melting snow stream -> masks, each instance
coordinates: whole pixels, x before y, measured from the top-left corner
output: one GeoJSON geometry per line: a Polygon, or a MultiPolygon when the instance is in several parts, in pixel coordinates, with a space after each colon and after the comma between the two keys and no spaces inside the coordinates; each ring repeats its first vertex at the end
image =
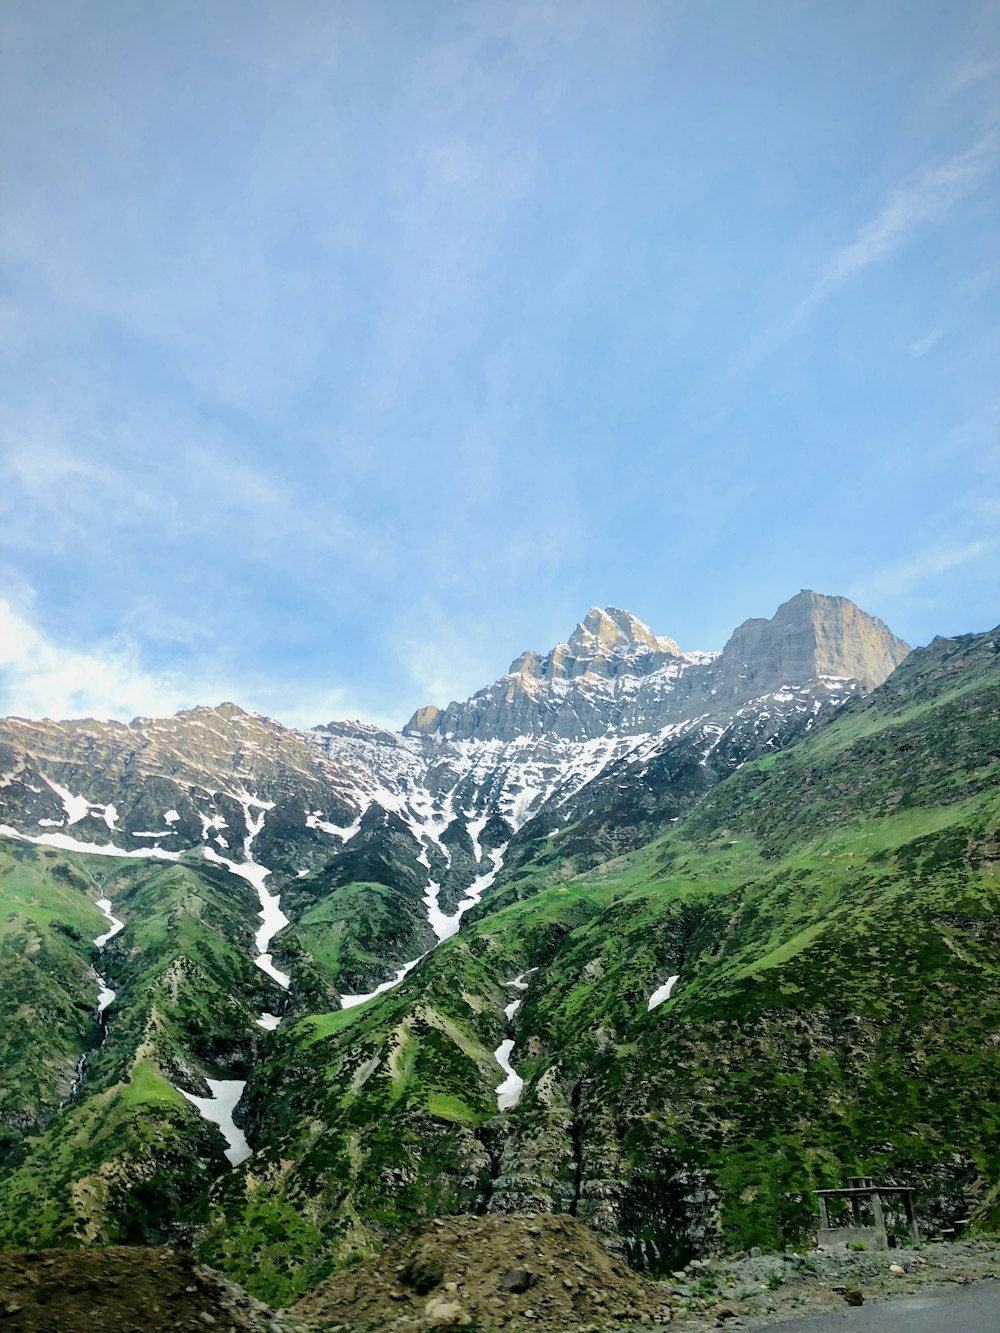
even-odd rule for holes
{"type": "MultiPolygon", "coordinates": [[[[427,920],[436,937],[436,943],[424,953],[402,965],[391,978],[366,994],[341,996],[342,1008],[350,1008],[365,1002],[395,987],[439,944],[458,933],[462,918],[469,910],[478,904],[486,891],[493,883],[502,866],[507,843],[499,847],[485,852],[492,864],[488,871],[476,877],[468,886],[454,913],[446,914],[439,906],[440,884],[434,881],[428,883],[423,900],[427,913],[427,920]]],[[[440,820],[430,821],[431,827],[418,825],[420,832],[435,842],[450,867],[451,859],[449,849],[440,841],[440,835],[453,813],[450,807],[440,820]]],[[[478,864],[483,858],[478,836],[488,819],[488,815],[469,822],[468,829],[472,839],[474,855],[478,864]]],[[[417,860],[429,868],[426,848],[422,848],[417,860]]],[[[417,829],[410,829],[417,837],[417,829]]]]}
{"type": "MultiPolygon", "coordinates": [[[[494,1057],[507,1077],[495,1088],[498,1110],[506,1110],[517,1106],[523,1091],[524,1081],[511,1066],[510,1059],[515,1043],[513,1038],[506,1038],[494,1052],[494,1057]]],[[[503,984],[522,992],[527,991],[528,985],[525,978],[538,969],[532,968],[503,984]]],[[[522,998],[516,997],[505,1006],[503,1011],[509,1023],[513,1022],[514,1017],[522,1003],[522,998]]]]}
{"type": "MultiPolygon", "coordinates": [[[[96,901],[96,906],[106,918],[110,928],[92,941],[102,955],[107,943],[124,928],[125,923],[113,915],[111,901],[104,896],[96,901]]],[[[102,1028],[102,1043],[106,1035],[104,1013],[116,997],[116,992],[110,988],[101,973],[95,971],[98,987],[98,994],[95,1013],[102,1028]]],[[[87,1058],[86,1051],[79,1058],[74,1079],[66,1096],[60,1105],[65,1106],[77,1093],[83,1080],[87,1058]]]]}
{"type": "MultiPolygon", "coordinates": [[[[110,928],[107,932],[95,938],[93,942],[102,955],[107,943],[124,928],[124,922],[114,917],[112,910],[112,902],[108,899],[103,897],[96,902],[98,908],[107,918],[110,928]]],[[[96,1012],[99,1019],[104,1022],[103,1016],[106,1010],[116,997],[116,992],[110,988],[102,975],[98,973],[99,992],[96,1012]]]]}
{"type": "MultiPolygon", "coordinates": [[[[263,828],[266,814],[274,804],[242,792],[228,794],[242,806],[247,831],[243,841],[245,859],[241,864],[222,856],[209,846],[202,849],[206,860],[223,866],[252,885],[258,895],[261,923],[255,935],[255,964],[284,990],[289,989],[290,977],[275,966],[269,948],[272,939],[289,921],[281,909],[279,895],[268,890],[265,883],[271,871],[257,862],[253,855],[253,843],[263,828]]],[[[234,1119],[234,1112],[245,1090],[246,1081],[205,1079],[212,1096],[206,1098],[194,1095],[181,1088],[177,1089],[198,1111],[201,1116],[218,1127],[227,1143],[225,1155],[234,1168],[252,1156],[253,1151],[234,1119]]],[[[257,1025],[267,1031],[276,1030],[281,1020],[278,1014],[263,1011],[256,1020],[257,1025]]]]}
{"type": "MultiPolygon", "coordinates": [[[[245,862],[237,863],[222,856],[209,846],[203,849],[205,858],[211,862],[225,866],[231,873],[249,882],[256,890],[260,904],[261,925],[255,934],[256,951],[255,964],[287,991],[291,978],[275,967],[269,947],[274,936],[288,924],[288,919],[281,909],[280,896],[269,891],[264,883],[272,872],[255,861],[252,851],[253,842],[263,828],[267,810],[273,809],[274,802],[266,802],[242,793],[230,793],[243,807],[247,831],[244,841],[245,862]],[[254,806],[260,812],[256,816],[250,812],[254,806]]],[[[262,1015],[270,1020],[274,1015],[262,1015]]]]}
{"type": "Polygon", "coordinates": [[[510,1064],[509,1059],[514,1047],[514,1039],[505,1039],[493,1054],[507,1077],[496,1087],[497,1106],[500,1111],[515,1107],[519,1101],[523,1090],[524,1082],[510,1064]]]}

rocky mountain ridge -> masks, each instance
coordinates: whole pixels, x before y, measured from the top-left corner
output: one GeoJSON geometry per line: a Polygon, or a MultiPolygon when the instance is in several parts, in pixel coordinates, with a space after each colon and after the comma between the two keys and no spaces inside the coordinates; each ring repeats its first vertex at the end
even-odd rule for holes
{"type": "Polygon", "coordinates": [[[753,698],[808,681],[854,682],[864,692],[883,681],[910,649],[883,625],[843,597],[829,597],[804,590],[778,608],[774,618],[744,621],[721,651],[684,653],[672,639],[657,636],[630,613],[614,608],[592,608],[570,637],[543,656],[527,651],[514,660],[505,676],[463,703],[453,702],[443,710],[432,706],[417,710],[404,729],[404,734],[434,735],[445,739],[500,739],[549,734],[578,741],[608,734],[642,734],[703,714],[712,720],[727,716],[753,698]]]}
{"type": "Polygon", "coordinates": [[[523,653],[497,684],[439,713],[422,709],[400,734],[362,723],[335,722],[303,732],[228,704],[188,710],[167,719],[136,718],[132,723],[0,721],[0,832],[44,846],[162,860],[205,858],[252,878],[240,849],[248,832],[248,801],[261,812],[253,846],[273,889],[287,887],[304,910],[363,863],[391,884],[401,854],[417,868],[404,878],[416,898],[411,928],[388,949],[341,977],[348,990],[386,981],[478,904],[505,868],[525,855],[518,832],[543,814],[547,830],[571,818],[580,792],[588,820],[630,773],[667,774],[663,799],[643,800],[645,823],[627,810],[605,816],[620,829],[606,842],[609,855],[628,849],[655,818],[676,818],[726,773],[764,749],[781,747],[881,679],[909,651],[883,624],[843,599],[802,592],[782,605],[772,619],[745,621],[720,653],[685,653],[625,610],[592,608],[567,640],[544,656],[523,653]]]}
{"type": "MultiPolygon", "coordinates": [[[[645,907],[613,908],[623,889],[601,887],[613,867],[695,816],[717,788],[819,735],[866,703],[870,682],[906,649],[882,625],[842,600],[800,593],[767,622],[746,622],[720,654],[687,654],[621,610],[592,611],[566,643],[543,657],[515,659],[525,729],[504,739],[511,722],[480,695],[454,708],[480,720],[473,736],[335,722],[303,732],[228,705],[126,724],[8,720],[0,725],[0,887],[7,896],[0,938],[0,968],[24,1002],[0,1055],[11,1079],[0,1099],[0,1153],[14,1172],[0,1202],[12,1218],[5,1233],[31,1243],[205,1235],[207,1250],[226,1269],[255,1271],[225,1202],[247,1185],[246,1208],[312,1265],[319,1246],[370,1245],[377,1230],[438,1211],[578,1207],[637,1263],[649,1263],[641,1189],[624,1204],[587,1202],[587,1179],[608,1181],[625,1159],[610,1147],[567,1171],[564,1158],[597,1111],[592,1094],[619,1018],[562,1065],[581,1036],[550,990],[583,971],[601,1005],[606,975],[629,1032],[637,984],[673,1005],[672,985],[706,943],[684,933],[699,911],[669,906],[685,880],[643,861],[653,934],[642,935],[645,907]],[[498,1111],[523,1127],[523,1151],[493,1119],[498,1111]],[[221,1194],[206,1192],[206,1164],[221,1194]],[[610,955],[596,950],[606,924],[610,955]]],[[[713,1234],[696,1206],[684,1203],[674,1248],[713,1234]]],[[[304,1289],[275,1265],[252,1279],[267,1296],[304,1289]]]]}

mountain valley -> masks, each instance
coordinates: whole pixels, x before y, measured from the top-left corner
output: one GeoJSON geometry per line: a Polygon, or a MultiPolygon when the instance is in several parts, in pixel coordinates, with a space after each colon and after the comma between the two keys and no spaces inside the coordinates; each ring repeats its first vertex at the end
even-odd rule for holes
{"type": "Polygon", "coordinates": [[[161,1243],[192,1250],[270,1304],[284,1305],[433,1216],[565,1213],[587,1224],[636,1270],[667,1275],[697,1255],[802,1243],[813,1225],[814,1191],[856,1173],[916,1182],[923,1221],[932,1229],[973,1213],[983,1227],[1000,1223],[1000,913],[1000,630],[909,647],[847,600],[803,591],[767,619],[745,621],[720,653],[686,652],[620,609],[592,609],[567,640],[546,654],[522,653],[502,678],[466,701],[419,709],[398,734],[355,721],[298,730],[227,704],[125,723],[7,719],[0,723],[0,1239],[5,1247],[161,1243]]]}

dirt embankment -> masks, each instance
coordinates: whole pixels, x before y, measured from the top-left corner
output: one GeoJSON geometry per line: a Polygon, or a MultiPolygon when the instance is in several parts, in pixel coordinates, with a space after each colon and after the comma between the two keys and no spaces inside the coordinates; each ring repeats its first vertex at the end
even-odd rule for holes
{"type": "Polygon", "coordinates": [[[291,1308],[288,1317],[316,1329],[385,1330],[395,1333],[449,1333],[482,1329],[550,1333],[579,1333],[633,1323],[647,1326],[670,1322],[668,1291],[662,1284],[646,1280],[618,1260],[576,1219],[563,1215],[494,1216],[461,1216],[436,1219],[386,1248],[379,1256],[354,1269],[338,1272],[291,1308]]]}
{"type": "Polygon", "coordinates": [[[194,1333],[289,1333],[275,1313],[211,1270],[198,1267],[193,1257],[158,1247],[108,1247],[91,1249],[0,1252],[0,1333],[156,1333],[167,1329],[194,1333]]]}
{"type": "Polygon", "coordinates": [[[1000,1237],[981,1237],[882,1251],[797,1252],[734,1256],[728,1259],[696,1260],[682,1272],[675,1273],[670,1283],[677,1333],[699,1333],[724,1325],[732,1333],[747,1329],[769,1328],[785,1320],[828,1311],[844,1311],[848,1305],[871,1304],[953,1283],[964,1284],[1000,1276],[1000,1237]]]}
{"type": "Polygon", "coordinates": [[[664,1282],[648,1282],[609,1254],[597,1237],[570,1216],[495,1216],[440,1218],[394,1243],[366,1264],[336,1273],[280,1316],[192,1257],[164,1248],[126,1247],[0,1253],[0,1333],[334,1333],[607,1333],[624,1327],[651,1333],[672,1319],[678,1333],[768,1328],[786,1319],[979,1279],[1000,1276],[1000,1238],[980,1238],[887,1251],[733,1256],[726,1260],[697,1260],[664,1282]]]}

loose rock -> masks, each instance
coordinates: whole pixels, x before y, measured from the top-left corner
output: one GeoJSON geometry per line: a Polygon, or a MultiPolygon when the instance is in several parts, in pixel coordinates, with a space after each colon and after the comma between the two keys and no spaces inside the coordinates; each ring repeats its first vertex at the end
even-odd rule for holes
{"type": "Polygon", "coordinates": [[[591,1326],[604,1331],[612,1319],[649,1324],[670,1321],[669,1293],[663,1284],[642,1277],[609,1252],[595,1235],[572,1216],[538,1214],[529,1216],[459,1216],[440,1219],[398,1240],[370,1262],[336,1273],[291,1308],[289,1315],[308,1327],[338,1324],[352,1330],[394,1326],[415,1333],[467,1327],[504,1329],[529,1326],[538,1333],[566,1333],[591,1326]],[[441,1294],[421,1299],[413,1285],[405,1283],[402,1275],[437,1275],[441,1294]]]}
{"type": "Polygon", "coordinates": [[[23,1333],[76,1333],[85,1328],[107,1333],[158,1333],[162,1330],[223,1328],[241,1333],[285,1333],[285,1324],[274,1312],[210,1269],[196,1267],[192,1256],[161,1247],[104,1247],[86,1249],[0,1252],[0,1328],[23,1333]]]}

